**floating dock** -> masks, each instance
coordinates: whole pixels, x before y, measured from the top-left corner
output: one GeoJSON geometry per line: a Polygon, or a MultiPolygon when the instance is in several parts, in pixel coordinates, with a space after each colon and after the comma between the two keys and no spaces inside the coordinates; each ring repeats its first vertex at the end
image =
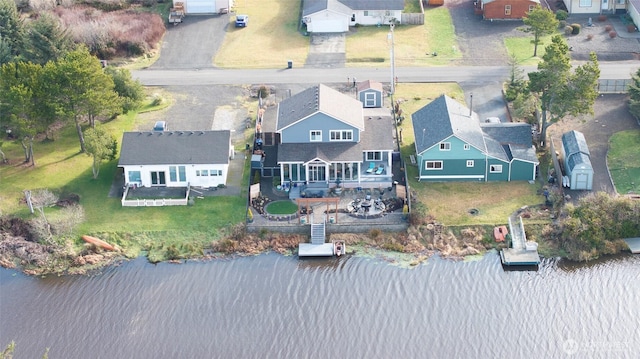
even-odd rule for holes
{"type": "Polygon", "coordinates": [[[334,255],[334,243],[325,243],[325,222],[317,224],[311,224],[311,243],[299,243],[298,256],[301,257],[309,257],[332,256],[334,255]]]}
{"type": "Polygon", "coordinates": [[[537,243],[527,241],[522,220],[522,217],[519,217],[520,221],[520,225],[514,228],[512,224],[511,218],[509,218],[509,225],[511,236],[511,248],[505,248],[500,253],[502,264],[508,266],[534,266],[540,264],[540,258],[537,249],[537,243]]]}
{"type": "Polygon", "coordinates": [[[632,253],[636,254],[640,254],[640,237],[637,237],[633,238],[627,238],[623,240],[626,242],[630,249],[632,253]]]}
{"type": "Polygon", "coordinates": [[[299,243],[298,256],[301,257],[313,257],[334,256],[334,247],[333,243],[316,244],[308,243],[299,243]]]}

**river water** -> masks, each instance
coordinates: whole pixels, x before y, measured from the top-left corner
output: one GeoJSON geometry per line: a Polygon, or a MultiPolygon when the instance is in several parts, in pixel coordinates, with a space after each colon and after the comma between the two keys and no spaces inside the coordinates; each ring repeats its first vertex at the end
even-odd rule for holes
{"type": "Polygon", "coordinates": [[[555,260],[545,260],[537,271],[504,271],[495,252],[473,262],[456,262],[434,258],[417,268],[405,269],[374,258],[345,257],[338,259],[305,260],[273,254],[177,265],[165,263],[153,265],[140,258],[90,276],[28,277],[10,270],[0,270],[0,345],[4,346],[12,340],[17,343],[15,358],[38,358],[50,347],[49,358],[388,358],[560,358],[565,357],[640,358],[640,256],[625,255],[583,265],[567,265],[555,260]]]}

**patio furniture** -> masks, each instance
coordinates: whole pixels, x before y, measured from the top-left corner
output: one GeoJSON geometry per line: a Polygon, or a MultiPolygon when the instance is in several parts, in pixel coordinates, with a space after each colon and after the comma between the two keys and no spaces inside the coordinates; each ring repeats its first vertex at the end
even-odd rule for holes
{"type": "Polygon", "coordinates": [[[366,171],[366,173],[370,173],[369,174],[374,172],[375,168],[376,167],[374,162],[370,162],[369,164],[369,168],[366,171]]]}
{"type": "Polygon", "coordinates": [[[384,170],[384,166],[379,166],[377,170],[375,172],[376,175],[378,175],[382,174],[384,170]]]}

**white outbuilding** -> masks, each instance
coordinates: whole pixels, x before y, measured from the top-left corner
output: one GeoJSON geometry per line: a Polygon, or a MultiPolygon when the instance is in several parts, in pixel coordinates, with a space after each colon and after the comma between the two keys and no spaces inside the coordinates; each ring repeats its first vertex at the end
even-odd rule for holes
{"type": "Polygon", "coordinates": [[[564,155],[564,165],[566,174],[569,178],[569,187],[573,190],[592,190],[593,184],[593,177],[594,173],[590,158],[590,153],[584,135],[580,132],[573,130],[563,134],[562,139],[562,143],[564,155]]]}

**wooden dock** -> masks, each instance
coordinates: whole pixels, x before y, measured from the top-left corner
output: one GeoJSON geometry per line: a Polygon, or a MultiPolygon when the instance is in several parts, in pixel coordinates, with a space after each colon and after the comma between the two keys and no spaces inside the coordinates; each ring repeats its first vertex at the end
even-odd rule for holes
{"type": "Polygon", "coordinates": [[[511,218],[509,218],[509,226],[511,237],[511,247],[503,249],[500,253],[501,260],[503,265],[512,266],[534,266],[539,264],[540,260],[537,248],[537,243],[527,241],[521,216],[519,217],[520,221],[519,226],[513,226],[511,218]]]}
{"type": "Polygon", "coordinates": [[[626,242],[630,249],[632,253],[636,254],[640,254],[640,237],[637,237],[633,238],[627,238],[623,240],[626,242]]]}

